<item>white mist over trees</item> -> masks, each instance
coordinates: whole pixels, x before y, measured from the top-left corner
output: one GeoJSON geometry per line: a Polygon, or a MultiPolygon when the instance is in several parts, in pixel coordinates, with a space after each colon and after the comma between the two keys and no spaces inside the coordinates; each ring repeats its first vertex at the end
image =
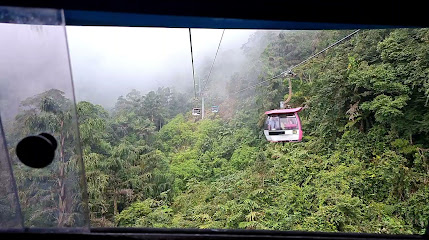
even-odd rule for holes
{"type": "MultiPolygon", "coordinates": [[[[144,94],[159,87],[170,87],[182,92],[188,91],[193,88],[192,70],[188,29],[168,28],[136,28],[114,27],[84,27],[68,26],[67,31],[77,100],[83,100],[90,101],[111,109],[120,95],[124,96],[134,88],[144,94]]],[[[212,74],[210,82],[215,82],[216,90],[220,92],[224,91],[224,83],[220,83],[236,72],[240,71],[241,65],[245,64],[244,52],[241,48],[248,40],[249,36],[256,30],[226,30],[212,74]]],[[[192,29],[192,36],[196,77],[205,82],[221,36],[222,29],[192,29]]]]}

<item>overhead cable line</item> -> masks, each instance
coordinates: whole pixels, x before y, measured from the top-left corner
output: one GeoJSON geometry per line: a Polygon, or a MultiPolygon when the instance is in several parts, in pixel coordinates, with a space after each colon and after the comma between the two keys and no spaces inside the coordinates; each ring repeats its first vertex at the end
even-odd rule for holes
{"type": "Polygon", "coordinates": [[[190,45],[191,57],[192,67],[193,79],[194,93],[194,97],[197,98],[196,86],[195,75],[194,65],[193,54],[192,43],[191,28],[189,28],[189,35],[190,45]]]}
{"type": "Polygon", "coordinates": [[[301,62],[280,73],[268,79],[253,85],[240,90],[233,93],[234,94],[236,94],[244,91],[258,86],[264,83],[284,75],[284,74],[289,72],[293,70],[295,68],[309,61],[313,58],[317,56],[331,48],[337,45],[343,41],[349,38],[354,35],[361,30],[359,29],[355,31],[346,36],[334,43],[325,48],[317,53],[313,55],[301,62]]]}
{"type": "Polygon", "coordinates": [[[209,73],[204,86],[202,90],[203,92],[205,89],[208,85],[212,71],[213,67],[217,57],[221,44],[224,34],[225,30],[224,28],[218,45],[216,53],[211,66],[210,69],[209,73]]]}

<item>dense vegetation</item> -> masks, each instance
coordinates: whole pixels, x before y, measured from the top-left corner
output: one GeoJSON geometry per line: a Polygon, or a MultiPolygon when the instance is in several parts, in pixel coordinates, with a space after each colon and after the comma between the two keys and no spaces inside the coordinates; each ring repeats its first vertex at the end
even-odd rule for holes
{"type": "MultiPolygon", "coordinates": [[[[91,226],[163,227],[186,228],[227,228],[392,233],[423,233],[429,217],[429,143],[429,29],[392,29],[386,30],[366,30],[308,63],[294,70],[292,106],[305,106],[302,117],[305,139],[299,143],[274,144],[266,142],[261,133],[264,110],[276,108],[287,92],[287,82],[285,78],[274,79],[255,89],[234,94],[235,91],[267,79],[290,67],[345,35],[346,31],[285,31],[278,34],[268,33],[254,34],[242,48],[250,64],[225,81],[227,94],[218,114],[209,114],[203,121],[190,115],[192,95],[179,93],[169,88],[162,88],[144,95],[135,90],[120,98],[112,112],[89,102],[78,102],[77,107],[81,140],[88,188],[91,226]],[[252,47],[265,42],[261,51],[252,47]]],[[[55,124],[69,118],[60,107],[69,104],[60,92],[53,90],[26,101],[39,110],[17,116],[14,139],[39,129],[41,124],[55,124]],[[58,107],[45,99],[61,99],[58,107]]],[[[20,198],[33,207],[43,207],[43,201],[32,205],[37,198],[29,198],[29,194],[21,194],[20,198]]],[[[25,174],[18,172],[18,185],[25,190],[31,182],[25,180],[25,174]]],[[[28,210],[26,221],[43,221],[43,213],[33,217],[35,211],[28,210]]]]}

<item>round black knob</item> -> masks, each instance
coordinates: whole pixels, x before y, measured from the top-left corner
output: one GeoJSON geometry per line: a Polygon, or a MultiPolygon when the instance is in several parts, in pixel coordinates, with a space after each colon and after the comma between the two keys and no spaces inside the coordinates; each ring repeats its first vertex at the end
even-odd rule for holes
{"type": "Polygon", "coordinates": [[[57,142],[55,138],[51,135],[47,133],[43,133],[33,136],[29,136],[21,140],[18,144],[16,148],[16,152],[17,156],[22,163],[30,167],[37,168],[43,168],[49,165],[53,160],[55,156],[55,151],[57,147],[57,142]]]}

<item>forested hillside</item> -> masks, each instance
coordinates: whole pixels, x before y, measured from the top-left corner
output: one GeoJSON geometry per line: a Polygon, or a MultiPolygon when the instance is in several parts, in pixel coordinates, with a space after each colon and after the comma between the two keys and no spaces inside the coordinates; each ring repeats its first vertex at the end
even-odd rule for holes
{"type": "MultiPolygon", "coordinates": [[[[263,136],[262,129],[265,110],[278,108],[279,102],[287,96],[288,86],[286,78],[276,78],[247,91],[237,91],[266,80],[294,65],[346,35],[352,31],[284,31],[278,34],[267,32],[254,34],[242,48],[249,62],[228,79],[215,79],[210,85],[216,85],[216,81],[227,83],[221,98],[210,98],[210,86],[207,92],[207,110],[211,105],[219,105],[220,113],[209,113],[204,120],[191,115],[193,92],[180,93],[171,88],[163,88],[144,94],[135,89],[125,96],[119,98],[113,111],[109,112],[99,105],[84,101],[77,104],[80,134],[88,188],[91,226],[104,226],[175,228],[213,228],[395,233],[423,233],[429,218],[429,29],[387,29],[383,30],[363,30],[350,39],[294,70],[292,107],[305,107],[300,114],[304,133],[303,141],[298,143],[268,143],[263,136]]],[[[37,131],[39,124],[49,124],[49,119],[69,119],[61,107],[70,104],[60,91],[52,90],[26,102],[36,109],[31,116],[23,113],[17,117],[14,128],[30,132],[37,131]],[[54,106],[45,99],[61,99],[61,106],[54,106]]],[[[26,212],[26,221],[43,221],[43,214],[32,216],[37,210],[26,212]]],[[[25,190],[25,174],[18,172],[18,184],[25,190]]],[[[18,140],[24,133],[9,136],[18,140]]],[[[28,195],[22,194],[21,201],[28,195]]]]}

